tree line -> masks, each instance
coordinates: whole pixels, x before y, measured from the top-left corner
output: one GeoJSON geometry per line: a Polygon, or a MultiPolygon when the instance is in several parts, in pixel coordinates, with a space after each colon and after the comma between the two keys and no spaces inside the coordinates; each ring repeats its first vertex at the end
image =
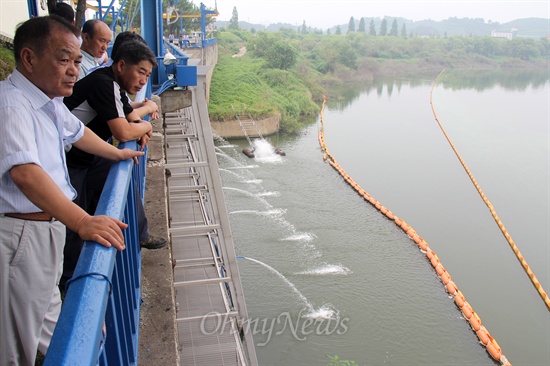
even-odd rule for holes
{"type": "Polygon", "coordinates": [[[308,101],[321,102],[324,95],[329,95],[332,86],[351,81],[368,81],[383,75],[429,71],[438,72],[445,68],[491,69],[518,68],[547,68],[550,45],[548,39],[517,38],[510,40],[487,37],[460,37],[434,38],[387,36],[374,36],[364,32],[349,32],[343,35],[332,34],[304,33],[291,29],[282,29],[278,32],[254,32],[237,28],[217,30],[216,35],[218,39],[220,57],[212,80],[209,110],[212,120],[230,118],[232,114],[230,104],[234,102],[246,103],[255,118],[277,111],[283,115],[282,124],[285,129],[292,130],[301,117],[314,114],[318,111],[308,101]],[[238,52],[243,46],[248,50],[243,57],[230,57],[238,52]]]}
{"type": "MultiPolygon", "coordinates": [[[[352,33],[356,32],[361,33],[366,33],[371,36],[392,36],[406,38],[413,35],[412,33],[408,36],[406,24],[403,22],[399,29],[397,19],[394,18],[392,22],[391,27],[388,32],[388,19],[384,18],[381,22],[378,31],[377,30],[374,19],[371,19],[367,30],[365,17],[361,17],[356,29],[355,18],[352,16],[349,21],[346,33],[352,33]]],[[[304,19],[302,27],[297,29],[297,33],[306,34],[311,33],[322,34],[321,30],[308,28],[304,19]]],[[[343,34],[342,28],[338,24],[333,34],[339,35],[343,34]]],[[[327,36],[331,34],[331,30],[329,27],[326,31],[327,36]]]]}

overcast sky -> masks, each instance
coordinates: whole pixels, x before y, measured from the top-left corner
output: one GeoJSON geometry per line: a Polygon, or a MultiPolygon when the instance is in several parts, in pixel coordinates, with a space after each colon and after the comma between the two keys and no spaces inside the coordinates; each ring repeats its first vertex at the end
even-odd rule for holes
{"type": "MultiPolygon", "coordinates": [[[[395,1],[391,0],[217,0],[218,20],[228,20],[232,17],[233,7],[237,8],[239,20],[267,25],[271,23],[283,22],[301,26],[305,20],[307,26],[325,29],[340,24],[347,24],[352,15],[357,22],[362,17],[401,17],[413,20],[422,20],[426,19],[439,20],[447,19],[451,17],[466,18],[481,18],[501,23],[516,19],[534,17],[550,19],[550,0],[408,0],[395,1]]],[[[201,0],[207,7],[215,7],[216,0],[201,0]]],[[[196,5],[200,4],[200,0],[195,0],[196,5]]]]}

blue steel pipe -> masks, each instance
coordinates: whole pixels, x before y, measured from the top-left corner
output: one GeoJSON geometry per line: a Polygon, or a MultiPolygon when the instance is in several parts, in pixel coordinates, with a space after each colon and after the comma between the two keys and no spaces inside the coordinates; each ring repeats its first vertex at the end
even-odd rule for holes
{"type": "MultiPolygon", "coordinates": [[[[142,35],[151,49],[154,53],[158,60],[164,58],[165,51],[163,41],[163,35],[162,0],[141,0],[141,25],[142,35]]],[[[159,85],[159,72],[161,72],[161,67],[157,67],[157,73],[153,72],[151,79],[153,85],[159,85]]]]}

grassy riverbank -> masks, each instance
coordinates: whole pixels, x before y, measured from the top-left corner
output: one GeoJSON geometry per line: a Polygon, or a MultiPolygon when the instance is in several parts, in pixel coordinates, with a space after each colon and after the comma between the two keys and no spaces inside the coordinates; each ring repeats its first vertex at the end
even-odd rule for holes
{"type": "Polygon", "coordinates": [[[300,34],[286,29],[275,33],[235,30],[218,32],[220,58],[213,75],[210,96],[209,112],[212,120],[234,119],[232,105],[246,104],[253,117],[259,118],[278,112],[282,115],[281,125],[283,131],[292,132],[300,129],[300,120],[305,117],[317,115],[324,94],[330,96],[332,87],[354,81],[371,82],[376,78],[394,74],[406,74],[431,71],[436,75],[442,70],[452,68],[459,69],[548,68],[549,40],[521,39],[508,40],[485,37],[457,37],[432,39],[416,37],[411,38],[370,36],[363,33],[352,33],[345,35],[300,34]]]}

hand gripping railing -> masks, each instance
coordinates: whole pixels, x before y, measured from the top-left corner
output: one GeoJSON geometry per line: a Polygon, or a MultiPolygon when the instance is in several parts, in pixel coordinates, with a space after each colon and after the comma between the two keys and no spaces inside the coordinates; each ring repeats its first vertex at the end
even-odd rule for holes
{"type": "MultiPolygon", "coordinates": [[[[140,282],[141,262],[136,211],[136,199],[143,199],[144,188],[146,155],[139,158],[139,164],[135,165],[132,160],[125,160],[114,164],[110,171],[95,214],[102,214],[116,218],[128,224],[128,228],[123,231],[126,247],[124,251],[104,247],[94,242],[86,241],[83,248],[72,279],[68,284],[68,288],[59,319],[43,366],[54,365],[137,365],[140,298],[140,282]]],[[[120,145],[121,148],[139,148],[134,140],[120,145]]]]}

